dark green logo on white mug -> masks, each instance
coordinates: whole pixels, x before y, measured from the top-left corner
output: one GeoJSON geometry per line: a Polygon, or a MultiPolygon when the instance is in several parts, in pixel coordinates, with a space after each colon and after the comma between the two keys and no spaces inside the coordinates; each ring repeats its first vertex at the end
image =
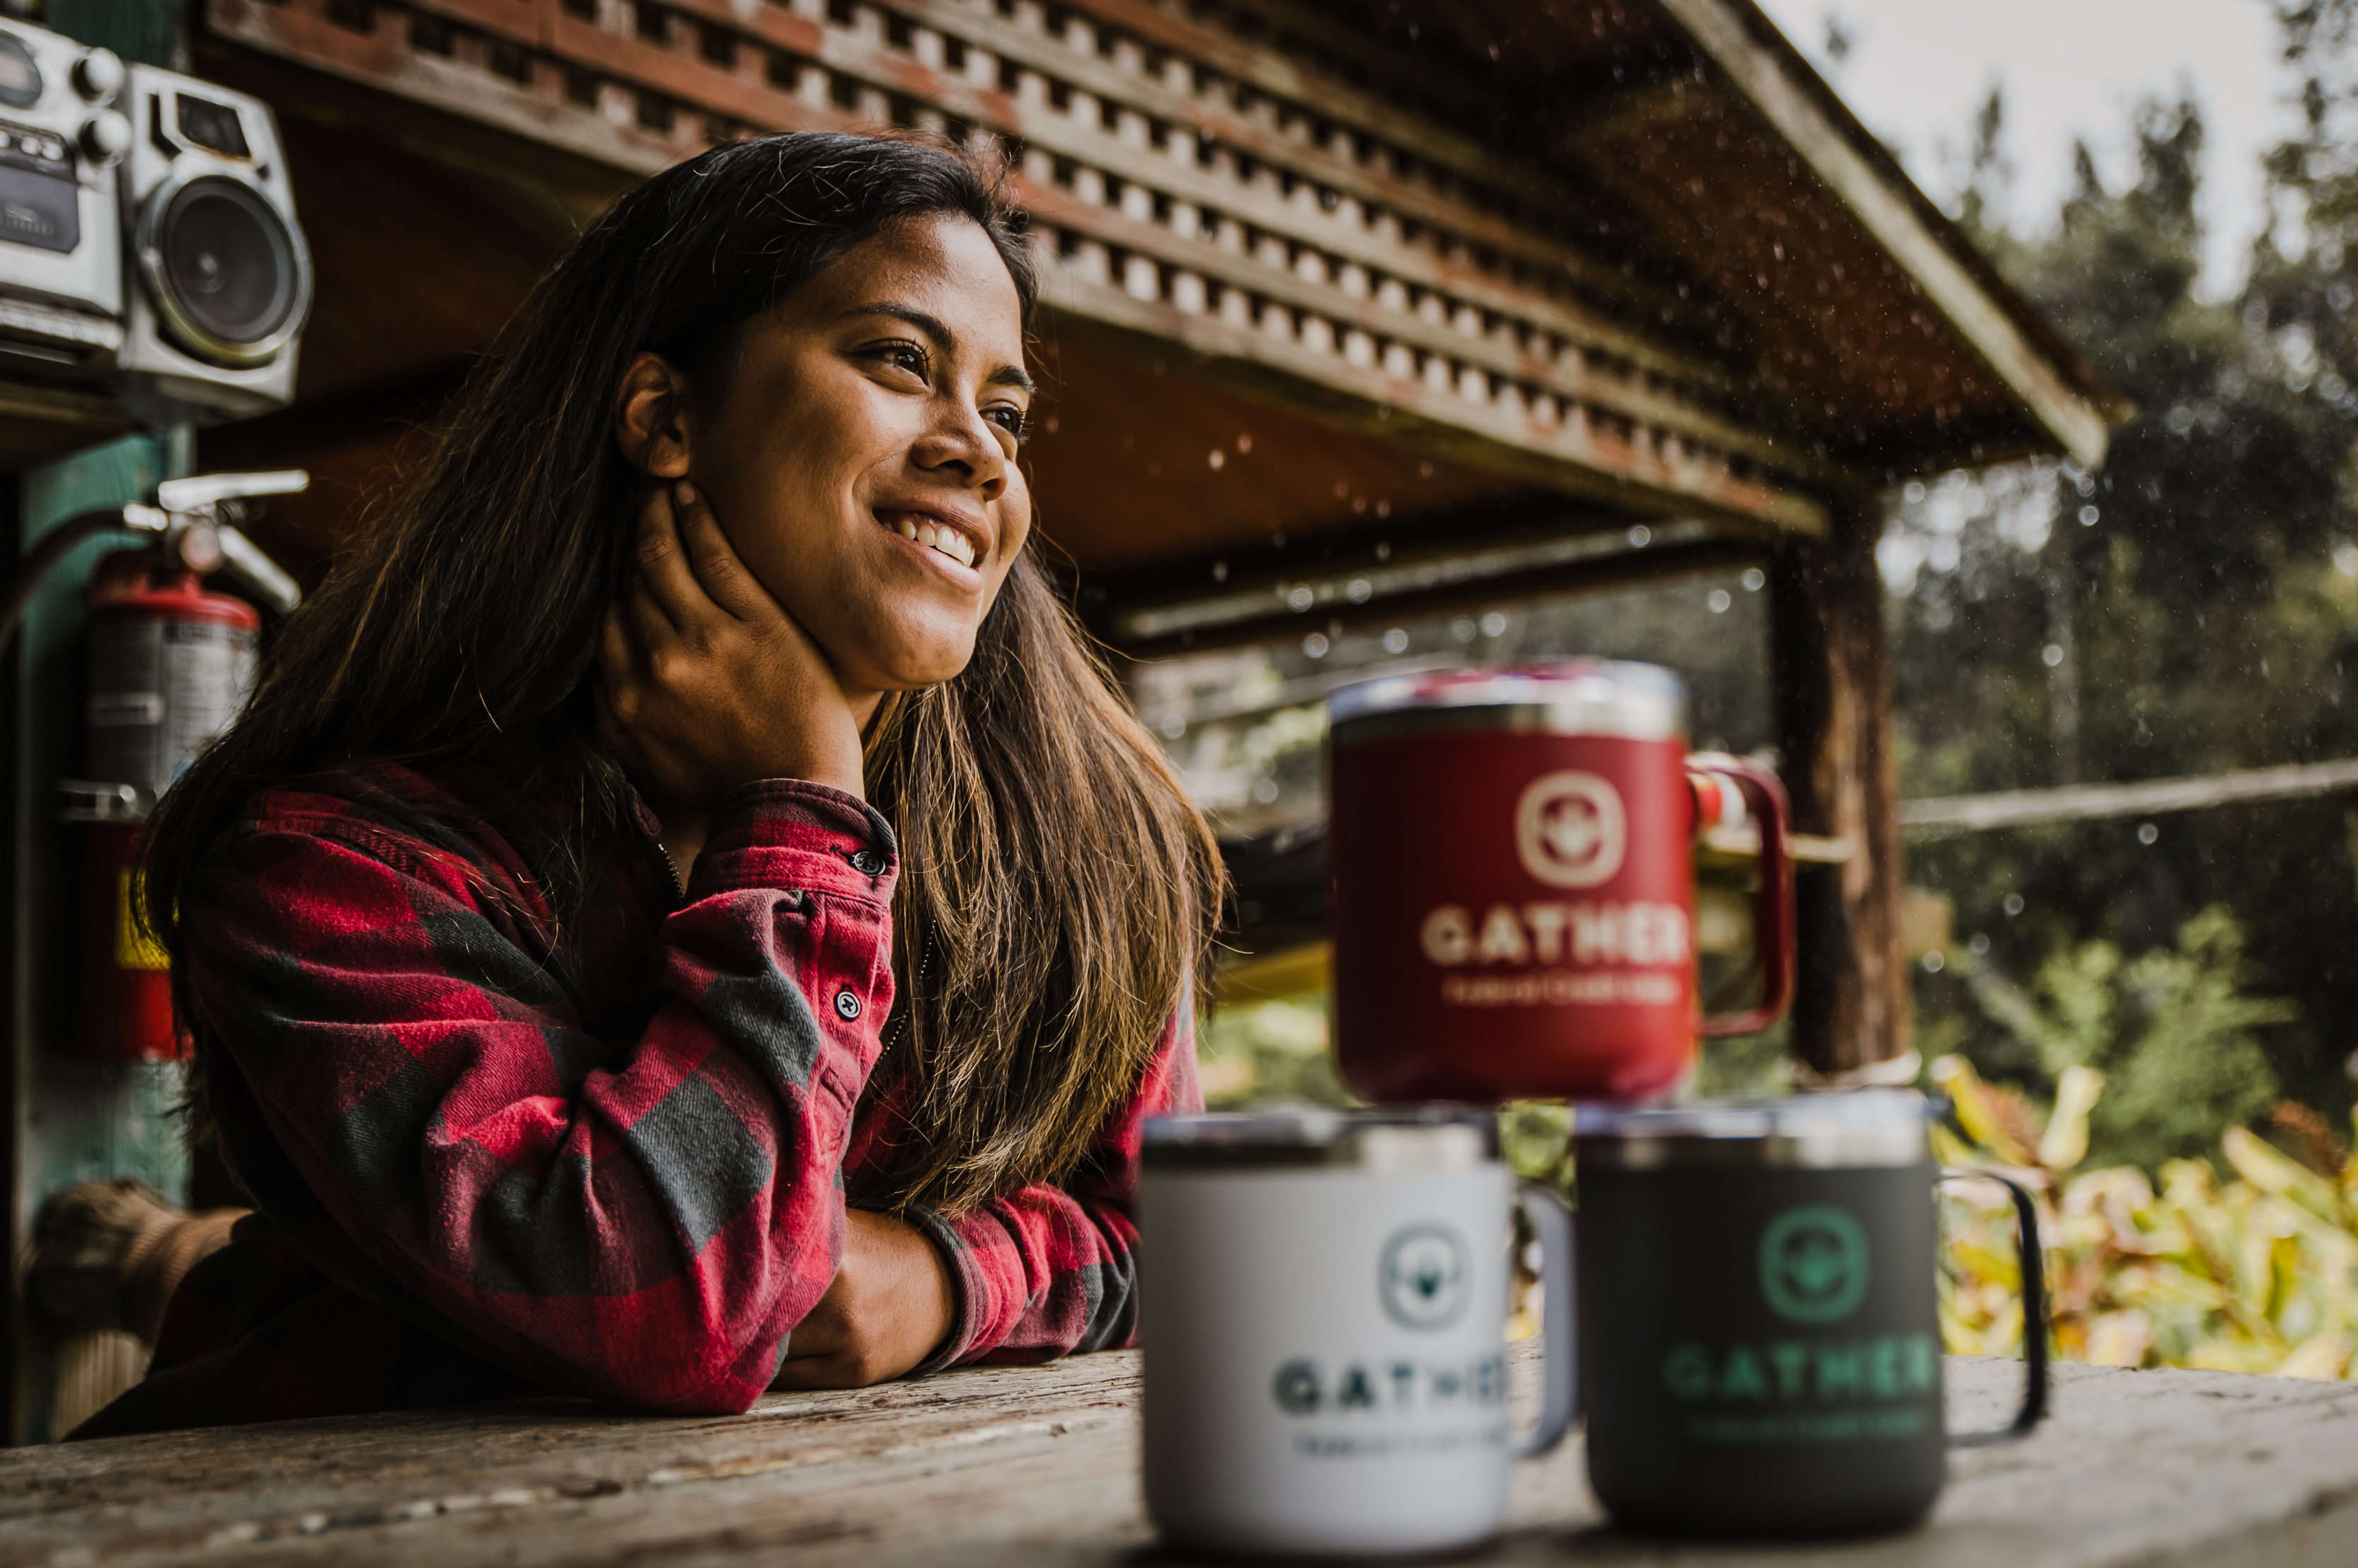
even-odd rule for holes
{"type": "Polygon", "coordinates": [[[1808,1324],[1831,1323],[1850,1315],[1862,1302],[1869,1281],[1868,1244],[1863,1226],[1845,1209],[1823,1205],[1793,1208],[1774,1218],[1761,1236],[1758,1262],[1762,1291],[1770,1308],[1788,1321],[1808,1324]]]}
{"type": "Polygon", "coordinates": [[[1454,1228],[1435,1222],[1411,1225],[1395,1232],[1386,1244],[1379,1267],[1379,1294],[1386,1313],[1401,1326],[1419,1331],[1444,1329],[1455,1324],[1466,1312],[1471,1292],[1470,1256],[1466,1243],[1454,1228]]]}

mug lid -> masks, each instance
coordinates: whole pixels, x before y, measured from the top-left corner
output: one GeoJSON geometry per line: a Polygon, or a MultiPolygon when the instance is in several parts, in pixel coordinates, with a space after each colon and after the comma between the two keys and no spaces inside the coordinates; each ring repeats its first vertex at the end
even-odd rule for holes
{"type": "Polygon", "coordinates": [[[1378,716],[1456,711],[1459,723],[1497,724],[1504,714],[1517,716],[1511,727],[1563,733],[1600,733],[1643,740],[1668,739],[1683,734],[1687,692],[1683,681],[1669,668],[1638,662],[1584,658],[1503,668],[1413,672],[1387,676],[1342,687],[1328,696],[1330,725],[1339,727],[1378,716]]]}
{"type": "Polygon", "coordinates": [[[1458,1108],[1426,1108],[1414,1110],[1353,1112],[1308,1107],[1236,1113],[1211,1113],[1151,1118],[1144,1123],[1141,1161],[1148,1169],[1177,1169],[1339,1166],[1391,1172],[1459,1170],[1485,1163],[1496,1157],[1496,1122],[1491,1113],[1458,1108]]]}
{"type": "Polygon", "coordinates": [[[1610,1168],[1650,1168],[1719,1164],[1778,1165],[1830,1168],[1916,1164],[1929,1159],[1927,1127],[1932,1109],[1925,1097],[1913,1089],[1877,1088],[1794,1095],[1774,1099],[1705,1101],[1659,1107],[1581,1106],[1574,1111],[1578,1163],[1610,1168]]]}

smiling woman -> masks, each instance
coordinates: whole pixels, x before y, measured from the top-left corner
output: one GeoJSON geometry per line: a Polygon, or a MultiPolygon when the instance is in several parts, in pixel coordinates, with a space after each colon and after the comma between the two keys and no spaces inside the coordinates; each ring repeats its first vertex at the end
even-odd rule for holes
{"type": "Polygon", "coordinates": [[[964,1361],[1042,1359],[1134,1336],[1131,1201],[1142,1118],[1198,1106],[1190,1016],[1221,889],[1209,836],[1035,564],[1020,446],[1033,390],[1022,362],[1033,277],[990,170],[916,140],[794,135],[717,148],[622,199],[551,273],[473,377],[428,460],[322,591],[287,622],[247,714],[165,798],[147,848],[148,918],[168,947],[200,1075],[195,1110],[257,1209],[171,1298],[150,1376],[78,1435],[408,1406],[553,1388],[660,1411],[741,1411],[766,1387],[857,1384],[964,1361]]]}

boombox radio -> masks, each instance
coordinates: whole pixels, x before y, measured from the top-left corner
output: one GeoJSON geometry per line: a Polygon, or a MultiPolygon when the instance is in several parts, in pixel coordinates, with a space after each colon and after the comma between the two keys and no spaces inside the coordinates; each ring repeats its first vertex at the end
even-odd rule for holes
{"type": "Polygon", "coordinates": [[[262,101],[169,71],[122,61],[50,31],[0,20],[0,378],[80,385],[117,395],[135,419],[153,424],[246,416],[283,406],[293,396],[297,341],[313,297],[310,256],[297,218],[275,118],[262,101]]]}

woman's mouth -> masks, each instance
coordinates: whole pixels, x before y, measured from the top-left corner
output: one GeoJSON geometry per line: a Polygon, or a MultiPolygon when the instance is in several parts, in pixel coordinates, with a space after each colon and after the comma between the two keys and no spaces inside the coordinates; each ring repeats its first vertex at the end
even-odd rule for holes
{"type": "Polygon", "coordinates": [[[935,551],[963,567],[973,568],[976,552],[972,541],[957,529],[937,524],[921,514],[905,513],[891,514],[879,513],[880,520],[909,541],[935,551]]]}

